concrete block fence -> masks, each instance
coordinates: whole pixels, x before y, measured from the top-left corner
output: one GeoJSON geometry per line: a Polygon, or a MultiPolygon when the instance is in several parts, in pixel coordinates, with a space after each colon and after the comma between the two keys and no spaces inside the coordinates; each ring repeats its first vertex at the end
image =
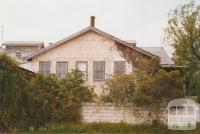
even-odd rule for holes
{"type": "MultiPolygon", "coordinates": [[[[142,108],[138,108],[130,105],[124,106],[117,106],[112,103],[84,103],[83,102],[81,111],[82,121],[85,122],[105,122],[118,123],[123,122],[131,124],[135,124],[148,123],[155,119],[155,116],[151,115],[149,111],[146,109],[142,108]]],[[[162,117],[165,123],[165,120],[166,114],[164,113],[162,117]]]]}

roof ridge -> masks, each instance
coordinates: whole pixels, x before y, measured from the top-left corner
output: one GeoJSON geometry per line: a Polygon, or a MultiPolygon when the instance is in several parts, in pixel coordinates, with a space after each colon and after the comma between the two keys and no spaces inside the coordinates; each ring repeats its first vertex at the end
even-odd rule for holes
{"type": "Polygon", "coordinates": [[[32,54],[25,57],[28,61],[29,60],[34,57],[42,53],[60,45],[73,39],[78,37],[83,34],[91,30],[92,31],[102,35],[109,38],[126,46],[146,55],[150,57],[157,56],[153,54],[138,47],[135,47],[129,44],[125,41],[118,38],[112,35],[101,30],[94,27],[89,26],[89,27],[84,28],[84,29],[77,32],[65,38],[54,43],[51,43],[53,44],[48,46],[48,47],[41,49],[35,53],[32,54]]]}

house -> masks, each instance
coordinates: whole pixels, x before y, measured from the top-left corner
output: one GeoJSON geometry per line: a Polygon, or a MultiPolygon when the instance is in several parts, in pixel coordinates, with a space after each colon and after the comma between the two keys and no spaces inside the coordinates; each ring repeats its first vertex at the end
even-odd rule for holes
{"type": "Polygon", "coordinates": [[[119,74],[117,75],[131,73],[137,66],[137,62],[142,58],[150,59],[154,56],[161,60],[161,66],[167,64],[171,64],[171,61],[164,49],[160,48],[141,48],[137,47],[135,42],[125,41],[111,35],[105,32],[100,30],[95,27],[95,18],[96,17],[92,16],[90,22],[90,26],[72,35],[52,44],[45,48],[39,50],[25,57],[27,58],[29,70],[36,72],[41,71],[44,75],[48,75],[50,73],[55,73],[59,78],[65,75],[72,69],[78,69],[84,73],[84,78],[87,83],[91,85],[96,87],[95,91],[99,96],[102,92],[102,88],[104,85],[105,79],[112,75],[119,74]],[[163,52],[157,52],[161,50],[163,52]],[[131,58],[128,56],[132,56],[131,58]]]}
{"type": "Polygon", "coordinates": [[[15,58],[18,62],[22,62],[24,61],[23,57],[24,57],[39,50],[39,49],[44,48],[44,43],[40,41],[7,41],[3,43],[4,48],[5,46],[4,52],[13,58],[15,58]]]}
{"type": "MultiPolygon", "coordinates": [[[[29,80],[36,75],[35,74],[35,73],[29,70],[19,66],[18,68],[25,73],[27,79],[29,80]]],[[[1,47],[0,48],[0,54],[4,54],[5,53],[5,49],[1,47]]],[[[1,61],[0,60],[0,62],[1,62],[1,61]]]]}

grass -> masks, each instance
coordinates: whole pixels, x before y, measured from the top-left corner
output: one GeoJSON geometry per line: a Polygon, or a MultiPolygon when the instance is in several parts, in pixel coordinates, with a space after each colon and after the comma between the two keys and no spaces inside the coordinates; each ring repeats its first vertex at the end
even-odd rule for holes
{"type": "Polygon", "coordinates": [[[65,123],[67,124],[56,124],[52,125],[47,128],[40,128],[39,130],[35,131],[25,132],[23,133],[19,132],[19,134],[62,134],[62,133],[65,134],[200,134],[200,125],[198,125],[196,130],[184,131],[180,131],[168,130],[167,126],[163,125],[154,126],[146,125],[133,125],[122,123],[69,123],[71,124],[65,123]]]}

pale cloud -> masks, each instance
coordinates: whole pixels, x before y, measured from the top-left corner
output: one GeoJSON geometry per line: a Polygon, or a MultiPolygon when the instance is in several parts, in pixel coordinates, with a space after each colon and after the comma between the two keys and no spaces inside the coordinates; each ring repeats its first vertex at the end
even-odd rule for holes
{"type": "Polygon", "coordinates": [[[136,40],[139,45],[148,46],[158,46],[162,45],[163,29],[166,27],[169,10],[174,8],[181,4],[185,3],[189,0],[0,0],[0,25],[5,25],[5,40],[41,40],[47,42],[54,42],[59,40],[88,26],[89,24],[89,18],[92,14],[96,16],[96,27],[114,35],[120,38],[128,40],[136,40]]]}

